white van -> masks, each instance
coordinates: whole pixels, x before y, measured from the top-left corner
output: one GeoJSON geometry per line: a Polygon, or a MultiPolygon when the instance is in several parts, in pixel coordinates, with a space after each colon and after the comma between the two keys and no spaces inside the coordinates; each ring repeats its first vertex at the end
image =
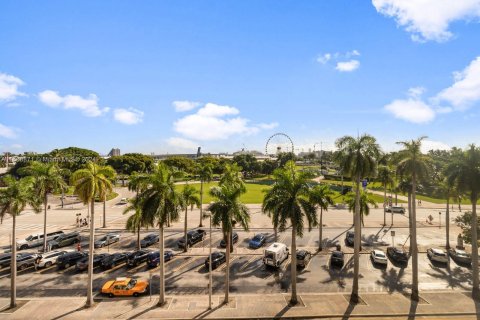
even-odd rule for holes
{"type": "Polygon", "coordinates": [[[289,254],[289,250],[287,246],[285,244],[281,243],[274,243],[264,250],[264,253],[263,264],[275,267],[279,267],[286,259],[288,259],[289,254]]]}

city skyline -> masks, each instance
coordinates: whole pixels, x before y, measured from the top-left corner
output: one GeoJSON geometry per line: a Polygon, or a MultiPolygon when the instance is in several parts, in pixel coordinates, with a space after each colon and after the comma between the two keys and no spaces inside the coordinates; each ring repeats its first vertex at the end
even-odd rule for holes
{"type": "Polygon", "coordinates": [[[47,152],[55,148],[77,146],[105,153],[117,146],[122,152],[161,153],[195,153],[198,146],[206,153],[233,152],[243,149],[262,151],[268,138],[276,132],[286,132],[300,151],[307,151],[321,141],[325,150],[332,150],[335,139],[345,135],[368,133],[376,137],[385,151],[397,150],[396,141],[428,136],[424,150],[466,146],[480,141],[476,124],[480,99],[480,6],[477,1],[449,2],[444,6],[433,6],[434,0],[409,5],[397,0],[374,0],[352,4],[347,1],[291,3],[245,1],[241,3],[203,2],[146,2],[141,7],[125,2],[85,2],[81,7],[61,2],[36,3],[4,2],[0,5],[0,42],[3,49],[0,54],[0,152],[20,153],[27,151],[47,152]]]}

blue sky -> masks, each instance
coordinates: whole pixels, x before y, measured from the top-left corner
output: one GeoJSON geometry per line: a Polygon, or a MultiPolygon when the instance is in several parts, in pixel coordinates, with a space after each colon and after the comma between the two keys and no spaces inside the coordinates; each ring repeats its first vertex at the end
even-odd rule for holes
{"type": "Polygon", "coordinates": [[[242,148],[264,150],[267,138],[277,132],[285,132],[292,138],[298,151],[311,149],[317,141],[330,150],[338,137],[366,132],[374,135],[385,150],[397,149],[395,142],[424,135],[429,137],[425,148],[463,147],[470,143],[480,144],[478,108],[480,100],[480,0],[446,0],[439,4],[437,0],[307,1],[178,1],[1,1],[0,9],[0,151],[22,152],[29,151],[45,152],[55,148],[78,146],[106,153],[114,146],[125,152],[164,153],[195,152],[198,145],[206,152],[232,152],[242,148]]]}

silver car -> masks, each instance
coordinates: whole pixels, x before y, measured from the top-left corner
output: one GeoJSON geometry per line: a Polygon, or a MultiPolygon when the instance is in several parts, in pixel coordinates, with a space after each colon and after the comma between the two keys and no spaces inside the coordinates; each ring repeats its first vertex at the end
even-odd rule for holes
{"type": "Polygon", "coordinates": [[[444,250],[437,248],[429,248],[427,251],[427,255],[432,261],[436,261],[440,263],[448,263],[448,259],[447,255],[444,250]]]}
{"type": "Polygon", "coordinates": [[[94,247],[97,248],[101,248],[105,246],[107,246],[113,243],[121,241],[120,240],[120,235],[118,234],[109,233],[94,242],[94,247]]]}

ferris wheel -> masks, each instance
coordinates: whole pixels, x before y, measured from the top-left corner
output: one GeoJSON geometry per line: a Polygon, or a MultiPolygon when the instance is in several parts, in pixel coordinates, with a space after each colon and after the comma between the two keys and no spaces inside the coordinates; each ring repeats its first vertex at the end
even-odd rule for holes
{"type": "Polygon", "coordinates": [[[276,133],[270,137],[267,141],[265,149],[265,154],[268,156],[275,157],[279,155],[277,154],[283,153],[294,152],[294,147],[293,142],[289,136],[283,133],[276,133]]]}

